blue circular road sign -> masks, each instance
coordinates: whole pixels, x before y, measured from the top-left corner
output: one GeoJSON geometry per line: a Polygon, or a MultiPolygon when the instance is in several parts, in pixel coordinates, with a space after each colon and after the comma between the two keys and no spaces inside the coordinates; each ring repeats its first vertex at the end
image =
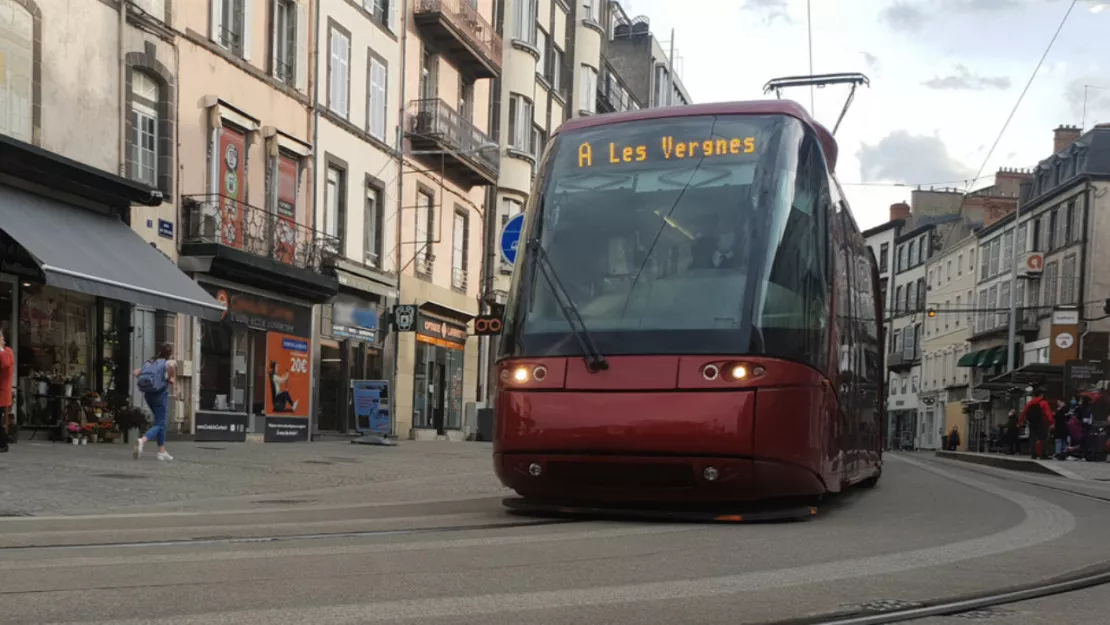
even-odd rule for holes
{"type": "Polygon", "coordinates": [[[504,261],[509,264],[514,264],[516,259],[518,246],[522,233],[524,218],[523,212],[511,217],[502,230],[499,239],[499,247],[501,256],[504,261]]]}

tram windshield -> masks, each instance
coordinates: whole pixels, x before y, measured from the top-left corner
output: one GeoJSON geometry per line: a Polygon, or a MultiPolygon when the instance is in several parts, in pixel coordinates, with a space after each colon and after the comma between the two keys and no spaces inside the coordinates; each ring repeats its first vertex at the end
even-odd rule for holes
{"type": "Polygon", "coordinates": [[[690,116],[622,123],[584,129],[558,136],[542,165],[527,222],[507,310],[502,355],[509,357],[568,356],[582,354],[558,299],[570,299],[602,354],[764,354],[821,364],[826,356],[829,319],[828,173],[815,136],[799,120],[781,115],[690,116]],[[562,295],[537,275],[535,254],[529,255],[525,240],[542,247],[563,289],[562,295]]]}

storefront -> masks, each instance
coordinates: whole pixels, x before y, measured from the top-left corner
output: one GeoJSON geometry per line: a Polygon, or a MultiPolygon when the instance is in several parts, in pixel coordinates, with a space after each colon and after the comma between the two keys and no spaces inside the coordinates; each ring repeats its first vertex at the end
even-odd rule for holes
{"type": "Polygon", "coordinates": [[[465,325],[432,315],[423,310],[417,310],[415,324],[415,355],[413,375],[413,393],[412,426],[415,432],[421,430],[441,435],[461,431],[463,424],[464,398],[464,377],[468,331],[465,325]]]}
{"type": "Polygon", "coordinates": [[[311,355],[313,351],[311,303],[282,301],[275,295],[214,282],[205,277],[200,285],[228,308],[219,321],[203,321],[200,327],[198,405],[194,427],[197,440],[245,441],[247,433],[262,434],[267,442],[308,440],[312,387],[311,355]]]}
{"type": "MultiPolygon", "coordinates": [[[[46,429],[46,438],[58,435],[67,422],[119,432],[112,416],[138,400],[129,375],[136,361],[152,355],[156,336],[146,336],[143,327],[134,328],[134,311],[181,313],[199,318],[219,318],[223,307],[178,269],[171,260],[139,237],[128,225],[133,203],[156,207],[162,200],[160,192],[0,135],[0,171],[5,175],[0,187],[0,327],[17,357],[13,433],[24,432],[29,436],[46,429]]],[[[172,342],[172,333],[159,342],[172,342]]]]}

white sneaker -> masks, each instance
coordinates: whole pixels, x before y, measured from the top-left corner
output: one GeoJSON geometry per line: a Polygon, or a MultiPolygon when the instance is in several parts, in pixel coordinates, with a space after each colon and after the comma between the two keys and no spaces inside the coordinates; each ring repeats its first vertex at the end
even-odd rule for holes
{"type": "Polygon", "coordinates": [[[144,443],[141,439],[137,440],[133,448],[133,459],[138,460],[143,451],[144,443]]]}
{"type": "Polygon", "coordinates": [[[160,452],[156,455],[158,459],[164,461],[170,461],[174,458],[167,452],[160,452]]]}

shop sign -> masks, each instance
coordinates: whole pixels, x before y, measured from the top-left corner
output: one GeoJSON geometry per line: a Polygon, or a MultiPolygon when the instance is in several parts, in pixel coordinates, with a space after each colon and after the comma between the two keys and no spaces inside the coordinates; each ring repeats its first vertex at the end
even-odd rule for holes
{"type": "Polygon", "coordinates": [[[249,415],[236,413],[197,411],[195,415],[195,433],[194,440],[198,442],[245,442],[249,425],[249,415]]]}
{"type": "Polygon", "coordinates": [[[264,442],[303,442],[308,441],[308,434],[309,420],[296,417],[266,417],[265,422],[264,442]]]}
{"type": "Polygon", "coordinates": [[[222,320],[231,324],[269,331],[274,331],[304,337],[311,336],[311,309],[232,289],[201,283],[202,287],[228,308],[222,320]]]}
{"type": "Polygon", "coordinates": [[[311,378],[309,368],[309,340],[303,338],[270,331],[267,335],[267,350],[265,411],[267,415],[277,415],[306,418],[309,412],[309,398],[311,390],[311,378]]]}
{"type": "Polygon", "coordinates": [[[378,313],[377,309],[362,307],[349,302],[338,302],[332,305],[332,336],[338,338],[347,338],[373,342],[377,341],[378,313]]]}
{"type": "Polygon", "coordinates": [[[422,312],[418,312],[416,328],[417,340],[423,342],[453,349],[464,349],[468,336],[467,326],[428,316],[422,312]]]}
{"type": "Polygon", "coordinates": [[[360,432],[387,435],[391,432],[391,416],[389,400],[389,382],[385,380],[351,380],[355,418],[355,428],[360,432]]]}

